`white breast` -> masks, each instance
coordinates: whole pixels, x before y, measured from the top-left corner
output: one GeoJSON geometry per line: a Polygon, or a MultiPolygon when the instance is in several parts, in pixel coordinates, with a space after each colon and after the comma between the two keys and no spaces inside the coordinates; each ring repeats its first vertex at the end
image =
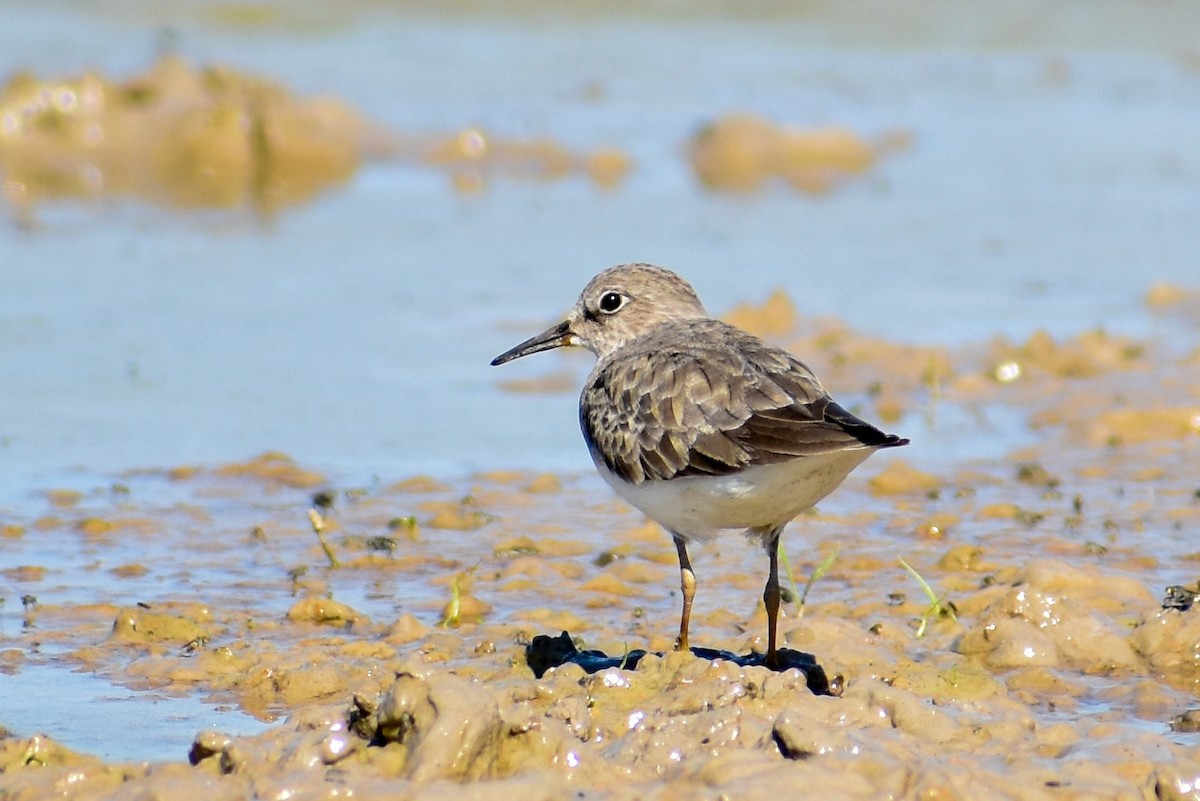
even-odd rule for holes
{"type": "Polygon", "coordinates": [[[600,474],[623,499],[670,531],[688,539],[707,539],[724,529],[741,529],[782,525],[813,506],[839,486],[850,472],[867,458],[876,449],[864,447],[814,456],[803,457],[770,465],[754,465],[725,476],[690,476],[631,484],[609,471],[601,459],[592,458],[600,474]]]}

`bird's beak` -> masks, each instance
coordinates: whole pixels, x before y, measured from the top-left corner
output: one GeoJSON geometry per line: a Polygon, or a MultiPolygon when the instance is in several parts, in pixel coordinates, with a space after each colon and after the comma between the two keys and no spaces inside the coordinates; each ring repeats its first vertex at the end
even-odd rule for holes
{"type": "Polygon", "coordinates": [[[571,320],[567,319],[553,326],[545,331],[530,338],[498,356],[491,361],[491,366],[497,366],[524,356],[534,353],[564,346],[569,346],[577,344],[577,338],[570,328],[571,320]]]}

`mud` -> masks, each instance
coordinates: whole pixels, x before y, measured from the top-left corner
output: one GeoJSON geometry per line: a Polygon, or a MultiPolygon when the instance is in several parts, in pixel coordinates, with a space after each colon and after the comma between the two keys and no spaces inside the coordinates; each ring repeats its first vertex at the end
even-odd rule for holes
{"type": "MultiPolygon", "coordinates": [[[[1024,342],[990,341],[951,350],[866,339],[836,320],[800,319],[784,295],[732,314],[804,354],[829,385],[869,388],[858,410],[910,434],[920,419],[938,418],[932,435],[948,437],[946,457],[920,464],[879,456],[784,535],[792,566],[780,635],[790,653],[812,654],[811,662],[777,672],[731,655],[763,652],[762,554],[736,537],[721,538],[693,555],[699,580],[692,639],[711,651],[671,653],[678,598],[673,550],[665,534],[620,503],[594,477],[495,471],[458,482],[418,476],[355,488],[276,453],[232,464],[139,471],[85,492],[52,489],[3,522],[5,627],[0,670],[9,674],[65,665],[143,692],[204,697],[273,723],[261,736],[200,731],[188,753],[163,753],[146,762],[113,762],[82,754],[40,734],[37,718],[4,721],[16,731],[0,739],[0,799],[214,796],[417,798],[455,797],[764,798],[796,792],[839,798],[1195,798],[1200,780],[1200,607],[1193,605],[1200,567],[1194,535],[1200,523],[1200,391],[1196,343],[1139,342],[1092,331],[1059,340],[1039,334],[1024,342]],[[952,439],[987,435],[994,421],[1017,418],[1030,443],[993,459],[957,459],[952,439]],[[535,656],[555,639],[568,658],[540,664],[535,656]],[[611,657],[607,663],[573,663],[581,650],[611,657]],[[837,691],[813,692],[816,669],[837,691]]],[[[1190,315],[1191,290],[1156,289],[1146,301],[1156,313],[1190,315]]],[[[104,725],[103,701],[68,712],[104,725]]]]}
{"type": "Polygon", "coordinates": [[[8,77],[0,90],[0,175],[4,175],[3,197],[18,219],[29,221],[40,205],[49,201],[130,197],[180,208],[250,209],[268,213],[311,200],[315,195],[347,181],[365,161],[395,160],[444,171],[458,191],[479,192],[495,177],[551,181],[579,174],[602,188],[617,187],[632,168],[632,160],[615,146],[577,153],[552,138],[520,139],[497,135],[475,126],[452,132],[392,130],[337,97],[302,98],[278,83],[222,65],[194,66],[175,56],[166,56],[140,74],[117,80],[94,70],[78,76],[44,78],[23,72],[8,77]]]}
{"type": "Polygon", "coordinates": [[[5,200],[28,215],[40,203],[61,198],[131,196],[184,208],[253,206],[264,212],[301,202],[353,175],[362,157],[382,147],[385,136],[345,102],[332,98],[301,99],[275,83],[220,66],[195,68],[177,57],[165,57],[141,74],[119,81],[93,71],[77,77],[44,79],[27,73],[10,76],[0,92],[0,171],[5,175],[5,200]]]}
{"type": "Polygon", "coordinates": [[[745,192],[761,189],[771,181],[814,195],[830,191],[844,181],[869,170],[886,153],[911,147],[912,134],[905,131],[890,131],[874,142],[851,130],[839,127],[811,128],[782,125],[752,114],[729,114],[704,125],[688,143],[688,157],[694,173],[704,187],[715,190],[745,192]]]}
{"type": "MultiPolygon", "coordinates": [[[[474,125],[455,132],[399,131],[389,129],[339,98],[301,98],[277,83],[221,65],[195,66],[169,55],[140,74],[120,81],[94,71],[65,79],[13,74],[0,89],[0,173],[5,175],[4,198],[20,216],[30,217],[39,204],[53,200],[129,196],[185,208],[253,208],[262,213],[301,203],[350,178],[365,160],[399,160],[444,170],[458,192],[479,192],[497,177],[542,180],[582,176],[603,189],[619,186],[635,166],[629,154],[613,145],[579,153],[550,137],[522,139],[501,136],[474,125]]],[[[774,181],[810,194],[823,193],[872,168],[885,154],[911,147],[911,132],[889,131],[872,140],[844,127],[809,129],[779,124],[751,114],[731,113],[707,123],[686,142],[687,159],[702,187],[723,191],[752,191],[774,181]]]]}

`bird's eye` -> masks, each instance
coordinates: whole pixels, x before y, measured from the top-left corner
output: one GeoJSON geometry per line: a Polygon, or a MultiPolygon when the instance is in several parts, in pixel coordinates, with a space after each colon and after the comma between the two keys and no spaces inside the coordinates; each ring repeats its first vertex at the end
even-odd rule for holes
{"type": "Polygon", "coordinates": [[[614,313],[620,309],[625,303],[625,296],[618,292],[614,291],[610,291],[603,294],[600,299],[598,306],[599,310],[605,313],[610,314],[614,313]]]}

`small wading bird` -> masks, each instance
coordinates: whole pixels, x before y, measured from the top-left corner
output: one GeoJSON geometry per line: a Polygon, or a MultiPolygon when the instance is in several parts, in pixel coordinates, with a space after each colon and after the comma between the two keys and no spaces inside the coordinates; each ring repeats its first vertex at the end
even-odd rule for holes
{"type": "Polygon", "coordinates": [[[688,541],[709,539],[723,529],[742,529],[766,548],[770,565],[763,596],[768,619],[767,666],[778,667],[777,620],[781,597],[778,578],[778,540],[786,524],[837,488],[851,471],[878,449],[906,445],[908,440],[876,429],[835,403],[805,363],[749,333],[710,317],[690,285],[670,270],[647,264],[627,264],[605,270],[591,280],[563,321],[494,358],[493,366],[530,354],[562,346],[583,346],[599,357],[579,398],[581,428],[598,472],[621,497],[672,533],[679,558],[683,604],[676,650],[688,650],[688,627],[697,583],[687,549],[688,541]]]}

